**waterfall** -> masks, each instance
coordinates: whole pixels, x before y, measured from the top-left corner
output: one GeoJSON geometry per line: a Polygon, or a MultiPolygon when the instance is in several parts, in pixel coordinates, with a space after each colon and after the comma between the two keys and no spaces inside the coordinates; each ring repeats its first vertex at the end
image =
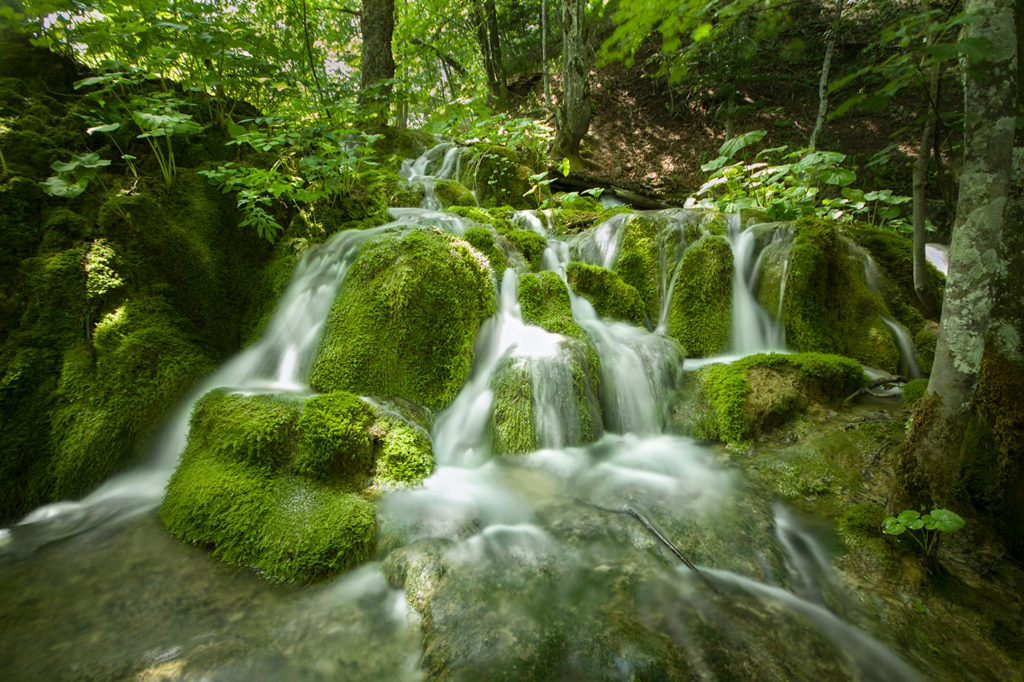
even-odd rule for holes
{"type": "Polygon", "coordinates": [[[781,324],[776,323],[758,302],[755,295],[761,255],[756,248],[756,234],[752,228],[743,229],[739,214],[728,216],[728,237],[732,247],[734,268],[733,285],[731,352],[744,355],[776,348],[783,332],[777,331],[781,324]]]}
{"type": "MultiPolygon", "coordinates": [[[[916,379],[922,376],[911,336],[906,327],[895,320],[885,315],[879,315],[880,319],[893,336],[900,354],[901,364],[909,379],[916,379]]],[[[883,276],[876,262],[866,250],[854,244],[851,249],[862,258],[865,280],[869,288],[880,296],[884,296],[883,281],[883,276]]]]}
{"type": "MultiPolygon", "coordinates": [[[[444,142],[403,165],[402,177],[425,186],[424,206],[389,210],[394,222],[371,230],[342,232],[304,254],[262,337],[201,382],[170,418],[143,467],[112,479],[80,502],[46,506],[24,519],[29,526],[51,527],[31,549],[16,526],[6,541],[13,555],[52,543],[23,564],[25,572],[48,575],[37,592],[16,595],[24,610],[64,614],[87,593],[85,626],[50,633],[51,622],[30,631],[32,644],[52,658],[51,638],[80,657],[99,656],[80,669],[99,679],[147,672],[207,679],[303,679],[308,678],[417,679],[426,665],[452,678],[595,679],[608,676],[664,678],[661,655],[681,652],[692,661],[690,676],[725,677],[723,649],[738,622],[765,629],[757,656],[799,677],[810,654],[799,637],[779,636],[819,631],[836,649],[813,654],[836,658],[865,679],[917,680],[917,674],[895,654],[827,609],[836,586],[825,551],[785,509],[758,515],[771,501],[754,497],[741,472],[718,450],[665,431],[684,369],[680,345],[663,333],[600,317],[591,303],[564,283],[570,258],[612,269],[631,215],[615,215],[581,236],[548,240],[542,266],[558,274],[567,288],[572,318],[584,332],[586,342],[525,323],[518,300],[519,273],[510,267],[500,280],[496,311],[478,330],[471,375],[450,404],[434,417],[430,438],[438,467],[419,487],[383,491],[375,498],[380,559],[307,591],[264,585],[241,572],[224,571],[203,554],[170,541],[156,523],[123,536],[118,552],[141,552],[100,562],[118,531],[100,523],[124,512],[152,512],[185,444],[192,404],[215,386],[246,392],[309,393],[307,378],[329,310],[361,246],[391,230],[429,226],[464,235],[471,222],[439,209],[433,183],[457,175],[461,148],[444,142]],[[527,375],[537,448],[520,456],[497,457],[492,446],[496,378],[509,369],[527,375]],[[661,546],[628,517],[592,507],[640,507],[701,564],[725,599],[667,561],[661,546]],[[580,357],[596,355],[601,380],[590,415],[601,422],[584,444],[579,381],[580,357]],[[160,550],[136,550],[138,536],[157,538],[160,550]],[[51,541],[84,529],[93,530],[80,543],[51,541]],[[108,640],[128,653],[102,658],[108,640]],[[765,567],[793,566],[791,579],[765,567]],[[420,641],[412,631],[418,622],[428,634],[420,641]]],[[[754,296],[759,267],[756,234],[732,217],[728,229],[734,254],[733,351],[745,353],[781,346],[781,336],[754,296]]],[[[706,232],[699,212],[672,211],[648,215],[658,223],[662,325],[687,237],[706,232]]],[[[549,214],[530,211],[517,214],[516,224],[548,237],[552,231],[549,214]]],[[[786,260],[778,294],[785,296],[786,260]]]]}

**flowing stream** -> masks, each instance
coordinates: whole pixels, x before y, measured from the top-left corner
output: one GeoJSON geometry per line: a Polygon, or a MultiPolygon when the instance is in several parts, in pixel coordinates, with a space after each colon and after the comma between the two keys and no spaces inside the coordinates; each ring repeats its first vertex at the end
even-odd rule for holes
{"type": "MultiPolygon", "coordinates": [[[[916,671],[867,632],[878,624],[843,596],[819,532],[771,500],[752,493],[740,471],[725,464],[720,450],[665,432],[670,407],[678,393],[685,362],[677,344],[662,333],[599,317],[589,301],[570,292],[571,310],[600,359],[600,388],[584,407],[600,415],[604,435],[583,443],[579,402],[573,396],[574,341],[524,323],[517,299],[518,275],[511,269],[502,276],[496,314],[480,327],[472,376],[450,406],[435,417],[432,438],[438,469],[418,488],[388,492],[378,505],[379,553],[377,560],[319,586],[300,588],[270,584],[249,573],[225,568],[203,551],[168,537],[153,513],[185,441],[191,403],[216,385],[244,392],[309,392],[306,379],[328,310],[359,247],[385,231],[436,225],[462,235],[468,223],[443,211],[429,188],[422,209],[394,210],[395,222],[373,230],[341,233],[304,255],[263,337],[203,381],[171,416],[141,468],[112,479],[82,501],[58,503],[35,511],[0,538],[0,675],[3,679],[418,680],[432,672],[453,679],[808,679],[917,680],[916,671]],[[524,456],[494,457],[490,429],[494,373],[512,361],[531,374],[539,449],[524,456]],[[623,509],[628,506],[651,520],[701,568],[709,584],[681,565],[623,509]],[[400,564],[406,590],[387,579],[400,564]]],[[[729,237],[737,254],[733,354],[763,351],[779,345],[770,318],[753,299],[755,248],[738,226],[729,237]]],[[[628,216],[618,215],[574,241],[551,238],[543,263],[564,278],[569,257],[612,267],[628,216]]],[[[460,152],[449,143],[405,165],[405,176],[428,185],[455,172],[460,152]]],[[[664,262],[661,294],[668,299],[679,260],[664,262]]],[[[547,220],[533,213],[520,216],[521,223],[547,236],[547,220]]],[[[676,212],[666,220],[686,221],[694,216],[676,212]]]]}

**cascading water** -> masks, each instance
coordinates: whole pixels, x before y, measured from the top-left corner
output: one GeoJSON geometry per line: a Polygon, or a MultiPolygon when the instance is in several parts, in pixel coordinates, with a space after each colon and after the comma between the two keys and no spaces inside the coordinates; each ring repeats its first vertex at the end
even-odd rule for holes
{"type": "Polygon", "coordinates": [[[780,338],[779,326],[756,300],[755,294],[759,269],[755,232],[751,228],[743,229],[739,214],[728,216],[728,236],[732,246],[734,267],[733,286],[731,352],[742,355],[775,348],[780,338]]]}
{"type": "MultiPolygon", "coordinates": [[[[587,300],[569,291],[573,317],[586,333],[601,366],[600,410],[606,433],[590,444],[575,436],[563,359],[574,341],[523,322],[517,299],[518,274],[510,269],[501,279],[497,312],[478,332],[473,373],[453,402],[433,420],[432,441],[438,467],[421,487],[385,493],[377,504],[381,563],[370,563],[320,587],[291,591],[216,565],[203,552],[169,539],[149,513],[118,524],[94,523],[77,535],[24,550],[27,539],[17,532],[0,554],[0,583],[12,587],[0,601],[2,622],[19,622],[19,630],[0,639],[0,657],[12,679],[140,678],[239,679],[422,679],[427,673],[461,679],[739,679],[756,660],[755,676],[917,680],[917,673],[886,648],[827,609],[820,597],[825,553],[795,551],[813,540],[783,513],[765,514],[765,502],[746,495],[739,471],[723,465],[718,451],[662,431],[683,364],[678,345],[660,333],[600,318],[587,300]],[[517,362],[530,374],[540,448],[520,457],[495,457],[491,447],[495,376],[517,362]],[[714,593],[692,573],[668,563],[661,547],[628,516],[606,513],[627,504],[659,523],[718,587],[714,593]],[[426,638],[417,634],[417,621],[430,630],[426,638]]],[[[229,362],[193,393],[224,385],[243,391],[302,392],[324,318],[359,246],[388,230],[428,225],[463,233],[467,224],[428,206],[394,213],[397,222],[369,231],[342,233],[304,257],[262,339],[229,362]]],[[[612,266],[627,216],[616,216],[572,244],[552,238],[543,263],[563,277],[569,257],[612,266]]],[[[160,441],[159,464],[132,475],[154,475],[142,511],[152,510],[184,440],[189,408],[184,406],[160,441]]],[[[441,176],[453,147],[440,146],[408,165],[409,178],[441,176]]],[[[79,505],[103,507],[99,490],[79,505]]],[[[672,277],[663,274],[662,296],[667,297],[672,277]]],[[[130,486],[121,476],[103,487],[130,486]]],[[[35,527],[50,525],[40,510],[35,527]]]]}

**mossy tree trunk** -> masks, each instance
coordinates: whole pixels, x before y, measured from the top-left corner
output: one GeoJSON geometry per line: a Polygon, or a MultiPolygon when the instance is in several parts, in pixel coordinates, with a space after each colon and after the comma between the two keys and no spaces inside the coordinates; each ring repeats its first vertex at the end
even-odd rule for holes
{"type": "Polygon", "coordinates": [[[982,18],[967,28],[968,37],[990,40],[993,48],[989,57],[971,62],[965,73],[965,150],[957,216],[953,232],[939,338],[928,391],[915,407],[911,430],[897,462],[897,495],[905,502],[951,503],[963,489],[961,458],[966,432],[975,408],[977,388],[989,333],[996,330],[1001,292],[998,274],[1006,269],[1006,252],[1001,249],[1004,233],[1020,229],[1006,224],[1010,216],[1009,205],[1017,96],[1017,48],[1014,0],[967,0],[966,11],[982,18]]]}
{"type": "Polygon", "coordinates": [[[572,169],[580,168],[584,166],[580,152],[580,144],[589,127],[591,112],[589,74],[589,55],[586,40],[586,3],[582,0],[564,0],[562,10],[563,56],[563,95],[557,114],[557,131],[553,146],[554,155],[569,158],[572,169]]]}
{"type": "Polygon", "coordinates": [[[367,117],[371,123],[383,125],[388,121],[392,87],[391,82],[395,74],[395,65],[392,49],[392,40],[394,28],[394,0],[363,0],[360,21],[360,28],[362,39],[361,59],[360,104],[366,111],[367,117]]]}

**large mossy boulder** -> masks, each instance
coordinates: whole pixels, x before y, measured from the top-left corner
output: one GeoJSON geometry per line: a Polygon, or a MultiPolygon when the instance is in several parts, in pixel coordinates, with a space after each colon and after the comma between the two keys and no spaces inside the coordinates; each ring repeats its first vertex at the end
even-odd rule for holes
{"type": "Polygon", "coordinates": [[[375,550],[376,534],[375,510],[365,494],[375,487],[418,483],[434,469],[429,440],[416,427],[390,415],[380,414],[355,395],[343,392],[314,396],[304,403],[292,397],[232,394],[218,389],[204,396],[194,408],[188,445],[170,482],[159,515],[170,532],[180,539],[211,549],[216,557],[228,564],[253,569],[270,579],[289,582],[310,582],[321,580],[369,559],[375,550]]]}
{"type": "MultiPolygon", "coordinates": [[[[790,253],[784,296],[781,307],[787,344],[795,350],[840,354],[893,373],[900,366],[900,354],[892,335],[880,316],[889,314],[879,293],[871,290],[866,282],[864,257],[839,231],[833,222],[805,217],[795,223],[793,248],[790,253]]],[[[762,301],[771,313],[778,309],[773,301],[762,301]]]]}
{"type": "Polygon", "coordinates": [[[566,269],[567,281],[575,293],[584,297],[592,304],[598,315],[630,322],[641,327],[644,322],[644,303],[638,291],[624,281],[620,275],[604,268],[574,261],[569,263],[566,269]]]}
{"type": "Polygon", "coordinates": [[[724,237],[707,235],[694,242],[684,253],[669,304],[667,318],[667,333],[680,343],[688,357],[704,357],[724,350],[729,343],[731,328],[733,257],[729,242],[724,237]]]}
{"type": "Polygon", "coordinates": [[[473,146],[463,158],[459,180],[476,193],[477,200],[483,207],[509,206],[522,209],[536,207],[526,195],[532,187],[531,177],[535,172],[520,153],[510,148],[494,144],[482,143],[473,146]]]}
{"type": "Polygon", "coordinates": [[[311,370],[310,385],[321,393],[342,390],[384,397],[399,396],[433,409],[441,409],[453,399],[470,373],[473,356],[473,346],[480,324],[495,311],[495,284],[486,258],[466,241],[434,229],[416,229],[386,236],[365,245],[353,264],[327,318],[325,333],[311,370]]]}
{"type": "Polygon", "coordinates": [[[860,364],[848,358],[818,353],[760,354],[749,356],[728,364],[712,364],[693,373],[688,380],[688,397],[677,406],[673,419],[682,431],[697,438],[715,440],[731,444],[741,444],[756,439],[782,425],[814,405],[835,406],[863,385],[865,377],[860,364]]]}

